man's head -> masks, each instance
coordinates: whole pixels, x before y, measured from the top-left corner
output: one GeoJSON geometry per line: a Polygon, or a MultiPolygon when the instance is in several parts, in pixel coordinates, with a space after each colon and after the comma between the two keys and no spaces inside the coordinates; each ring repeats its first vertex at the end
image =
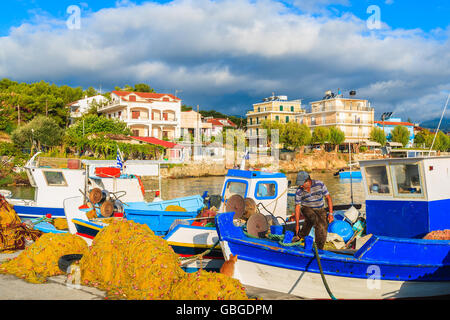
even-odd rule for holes
{"type": "Polygon", "coordinates": [[[306,187],[311,180],[310,176],[309,175],[306,171],[302,171],[298,172],[296,180],[296,185],[300,187],[306,187]]]}

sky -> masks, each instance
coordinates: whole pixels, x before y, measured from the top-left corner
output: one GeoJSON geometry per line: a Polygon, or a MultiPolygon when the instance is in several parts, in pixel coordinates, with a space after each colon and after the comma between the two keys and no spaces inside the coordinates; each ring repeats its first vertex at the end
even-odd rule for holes
{"type": "Polygon", "coordinates": [[[440,0],[179,0],[172,1],[90,0],[77,1],[70,0],[18,0],[0,2],[0,77],[22,82],[45,81],[62,85],[93,87],[104,92],[126,84],[147,83],[158,92],[177,94],[186,105],[199,106],[201,110],[215,110],[231,115],[243,115],[264,98],[273,95],[286,95],[291,99],[302,99],[304,107],[308,108],[310,102],[320,100],[327,90],[347,92],[356,89],[357,97],[369,100],[378,119],[383,112],[393,111],[395,116],[418,122],[440,117],[450,90],[450,1],[440,0]]]}

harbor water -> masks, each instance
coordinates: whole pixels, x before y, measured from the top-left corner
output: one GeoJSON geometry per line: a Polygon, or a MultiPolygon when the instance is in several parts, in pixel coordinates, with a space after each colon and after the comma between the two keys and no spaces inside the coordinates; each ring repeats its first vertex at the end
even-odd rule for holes
{"type": "MultiPolygon", "coordinates": [[[[175,179],[162,179],[161,195],[165,200],[197,194],[202,195],[204,191],[208,191],[209,195],[216,194],[220,195],[224,179],[223,175],[207,177],[175,179]]],[[[351,203],[351,193],[353,193],[353,203],[362,204],[361,212],[365,212],[365,202],[363,189],[361,179],[353,179],[350,185],[350,179],[340,179],[334,176],[332,172],[318,173],[311,173],[311,178],[323,181],[327,187],[331,195],[334,204],[347,204],[351,203]]],[[[13,192],[13,198],[34,199],[34,189],[31,187],[4,187],[13,192]]],[[[154,190],[158,188],[158,181],[144,181],[145,190],[154,190]]],[[[290,213],[294,211],[294,201],[293,197],[288,197],[288,209],[290,213]]],[[[287,174],[288,179],[295,185],[296,173],[287,174]]],[[[146,193],[146,200],[151,201],[153,197],[152,193],[146,193]]]]}

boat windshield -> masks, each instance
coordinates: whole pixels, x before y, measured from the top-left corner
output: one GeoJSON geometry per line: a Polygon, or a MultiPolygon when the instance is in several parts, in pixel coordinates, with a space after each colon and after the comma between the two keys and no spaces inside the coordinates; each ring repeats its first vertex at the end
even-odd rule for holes
{"type": "Polygon", "coordinates": [[[419,164],[396,164],[391,166],[393,178],[394,192],[395,190],[396,195],[403,196],[420,196],[423,194],[420,175],[419,170],[419,164]]]}
{"type": "Polygon", "coordinates": [[[384,165],[380,166],[366,167],[365,169],[366,175],[367,185],[369,189],[369,194],[375,195],[380,194],[390,194],[390,188],[389,183],[386,166],[384,165]]]}
{"type": "Polygon", "coordinates": [[[56,171],[43,171],[45,178],[47,182],[48,186],[67,186],[67,183],[62,172],[56,171]]]}
{"type": "Polygon", "coordinates": [[[244,198],[246,197],[247,185],[245,182],[233,181],[228,181],[225,188],[224,199],[229,199],[232,195],[237,194],[243,197],[244,198]]]}

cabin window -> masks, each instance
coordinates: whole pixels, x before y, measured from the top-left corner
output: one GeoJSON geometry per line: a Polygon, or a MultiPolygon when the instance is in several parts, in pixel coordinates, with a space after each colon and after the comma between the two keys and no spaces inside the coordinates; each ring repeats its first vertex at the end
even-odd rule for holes
{"type": "Polygon", "coordinates": [[[276,197],[277,191],[277,184],[274,182],[258,182],[255,189],[255,198],[260,199],[272,199],[276,197]]]}
{"type": "Polygon", "coordinates": [[[387,172],[386,166],[376,166],[372,167],[365,167],[367,185],[369,189],[369,194],[373,195],[384,194],[389,194],[390,192],[389,182],[387,172]]]}
{"type": "Polygon", "coordinates": [[[394,188],[396,195],[403,196],[413,197],[422,196],[423,192],[419,170],[419,164],[401,164],[399,165],[391,165],[392,175],[394,180],[393,182],[394,188]]]}
{"type": "Polygon", "coordinates": [[[62,172],[56,171],[43,171],[45,178],[47,182],[48,186],[67,186],[67,183],[62,172]]]}
{"type": "Polygon", "coordinates": [[[241,181],[237,181],[229,180],[226,185],[224,196],[224,199],[229,199],[232,195],[237,194],[243,197],[244,198],[246,197],[247,187],[247,183],[241,181]]]}

